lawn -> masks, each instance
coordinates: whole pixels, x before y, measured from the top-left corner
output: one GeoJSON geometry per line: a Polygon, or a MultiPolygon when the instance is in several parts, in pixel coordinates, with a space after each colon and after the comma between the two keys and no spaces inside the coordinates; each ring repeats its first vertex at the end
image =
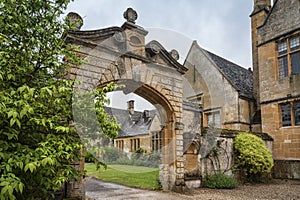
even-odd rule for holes
{"type": "Polygon", "coordinates": [[[98,179],[110,182],[118,183],[124,185],[130,186],[147,189],[159,189],[160,187],[158,181],[159,170],[156,168],[152,168],[139,166],[121,165],[108,165],[107,169],[101,168],[101,169],[97,171],[95,165],[93,164],[88,163],[84,165],[87,172],[87,176],[90,176],[98,178],[98,179]]]}

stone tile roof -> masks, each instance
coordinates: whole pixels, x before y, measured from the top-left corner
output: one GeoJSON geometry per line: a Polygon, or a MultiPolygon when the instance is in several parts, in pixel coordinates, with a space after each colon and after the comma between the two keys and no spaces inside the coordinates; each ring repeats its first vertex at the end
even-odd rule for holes
{"type": "Polygon", "coordinates": [[[253,92],[253,75],[252,71],[246,69],[223,58],[203,49],[215,64],[215,65],[219,70],[232,85],[236,89],[238,90],[240,96],[245,97],[250,99],[254,99],[253,92]]]}
{"type": "Polygon", "coordinates": [[[149,129],[151,125],[151,123],[153,119],[156,114],[156,110],[153,110],[149,111],[149,117],[145,116],[144,112],[136,111],[135,111],[133,115],[130,114],[128,110],[113,108],[109,107],[105,107],[105,111],[110,115],[115,117],[117,122],[121,125],[121,130],[120,128],[118,138],[126,137],[130,137],[140,135],[144,135],[149,134],[149,129]]]}

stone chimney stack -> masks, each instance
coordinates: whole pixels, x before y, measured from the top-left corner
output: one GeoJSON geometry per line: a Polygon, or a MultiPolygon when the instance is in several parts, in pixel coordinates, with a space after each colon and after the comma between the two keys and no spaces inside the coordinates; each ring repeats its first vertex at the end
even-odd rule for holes
{"type": "Polygon", "coordinates": [[[134,114],[134,100],[131,100],[127,102],[128,110],[131,116],[132,115],[134,114]]]}
{"type": "Polygon", "coordinates": [[[253,87],[254,97],[256,98],[257,106],[257,110],[260,110],[260,94],[259,87],[260,83],[259,76],[259,67],[258,54],[258,50],[257,46],[260,42],[259,32],[258,29],[264,22],[269,12],[271,5],[271,0],[254,0],[254,5],[252,14],[250,15],[251,19],[251,27],[252,47],[252,56],[253,76],[253,87]]]}
{"type": "Polygon", "coordinates": [[[269,9],[271,6],[271,0],[254,0],[254,11],[252,12],[256,12],[261,10],[262,9],[266,9],[264,8],[269,9]]]}
{"type": "Polygon", "coordinates": [[[147,122],[150,117],[150,111],[148,110],[144,110],[143,114],[144,122],[147,122]]]}

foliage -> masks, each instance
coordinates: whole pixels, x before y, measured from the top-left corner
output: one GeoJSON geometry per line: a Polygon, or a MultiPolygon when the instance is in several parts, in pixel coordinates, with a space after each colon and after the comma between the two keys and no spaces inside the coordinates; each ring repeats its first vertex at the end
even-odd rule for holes
{"type": "Polygon", "coordinates": [[[85,156],[85,163],[95,163],[96,161],[95,155],[92,153],[88,151],[86,151],[85,154],[84,158],[85,156]]]}
{"type": "Polygon", "coordinates": [[[159,154],[152,152],[148,153],[143,150],[141,151],[145,153],[137,153],[137,151],[140,152],[140,150],[138,150],[132,154],[131,157],[126,156],[128,155],[123,154],[121,155],[120,153],[120,157],[116,160],[110,163],[113,164],[130,165],[137,166],[141,166],[158,168],[159,164],[161,163],[161,159],[159,154]]]}
{"type": "Polygon", "coordinates": [[[103,147],[102,150],[102,154],[101,156],[104,161],[104,162],[109,163],[111,163],[115,161],[121,157],[123,157],[123,154],[120,152],[119,152],[117,148],[113,147],[103,147]]]}
{"type": "Polygon", "coordinates": [[[232,177],[226,175],[222,173],[216,173],[218,174],[208,175],[204,177],[205,187],[211,188],[214,189],[232,189],[237,187],[237,180],[232,177]]]}
{"type": "MultiPolygon", "coordinates": [[[[70,0],[20,0],[16,1],[10,0],[1,0],[0,5],[0,117],[0,199],[49,199],[66,181],[77,178],[79,173],[70,163],[80,160],[80,152],[82,148],[81,142],[75,129],[69,122],[73,120],[72,109],[73,81],[64,79],[71,66],[81,64],[80,60],[76,55],[73,47],[64,43],[64,36],[71,25],[61,22],[60,17],[70,0]]],[[[110,86],[101,90],[92,90],[93,94],[98,97],[99,101],[96,100],[96,106],[97,116],[103,126],[103,132],[108,131],[108,136],[116,135],[115,131],[117,127],[113,120],[109,120],[103,111],[103,94],[115,86],[110,86]],[[111,132],[107,130],[111,127],[115,127],[111,132]]]]}
{"type": "Polygon", "coordinates": [[[236,155],[236,159],[235,161],[238,168],[242,169],[244,173],[248,176],[251,176],[257,174],[267,172],[268,174],[271,170],[273,166],[273,161],[271,153],[266,147],[264,144],[262,139],[252,134],[246,133],[242,133],[236,137],[233,144],[237,154],[236,155]]]}
{"type": "Polygon", "coordinates": [[[152,152],[147,153],[146,150],[140,148],[135,151],[131,156],[129,156],[122,152],[118,151],[118,149],[114,147],[102,147],[100,151],[100,155],[95,157],[98,160],[100,160],[108,164],[112,164],[131,165],[138,166],[153,167],[157,168],[161,162],[161,158],[159,154],[152,152]]]}
{"type": "Polygon", "coordinates": [[[108,165],[107,169],[105,171],[105,169],[101,167],[101,169],[97,171],[95,165],[93,164],[85,164],[85,170],[87,171],[87,175],[95,177],[105,181],[118,183],[120,184],[147,189],[153,189],[158,190],[162,187],[161,186],[158,180],[159,170],[157,169],[146,167],[139,166],[119,165],[108,165]]]}

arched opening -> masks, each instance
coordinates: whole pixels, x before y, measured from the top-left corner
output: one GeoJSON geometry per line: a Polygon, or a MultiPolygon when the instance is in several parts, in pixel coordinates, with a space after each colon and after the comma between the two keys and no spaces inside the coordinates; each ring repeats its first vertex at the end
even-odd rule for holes
{"type": "MultiPolygon", "coordinates": [[[[88,150],[100,160],[110,165],[131,165],[146,166],[154,168],[153,170],[159,171],[159,179],[164,189],[170,189],[171,178],[175,178],[176,162],[175,150],[176,140],[174,112],[168,100],[154,88],[148,85],[137,83],[132,80],[123,80],[116,83],[125,86],[107,95],[112,101],[117,101],[119,107],[107,105],[105,108],[107,113],[115,117],[121,126],[118,137],[113,140],[102,137],[99,141],[99,138],[90,141],[88,150]],[[135,109],[136,103],[132,98],[137,96],[149,105],[145,108],[135,109]],[[129,98],[123,98],[127,95],[120,96],[120,94],[128,94],[129,98]]],[[[102,87],[108,82],[99,86],[102,87]]],[[[120,170],[126,170],[125,167],[120,170]]],[[[133,173],[139,173],[137,170],[133,173]]]]}

